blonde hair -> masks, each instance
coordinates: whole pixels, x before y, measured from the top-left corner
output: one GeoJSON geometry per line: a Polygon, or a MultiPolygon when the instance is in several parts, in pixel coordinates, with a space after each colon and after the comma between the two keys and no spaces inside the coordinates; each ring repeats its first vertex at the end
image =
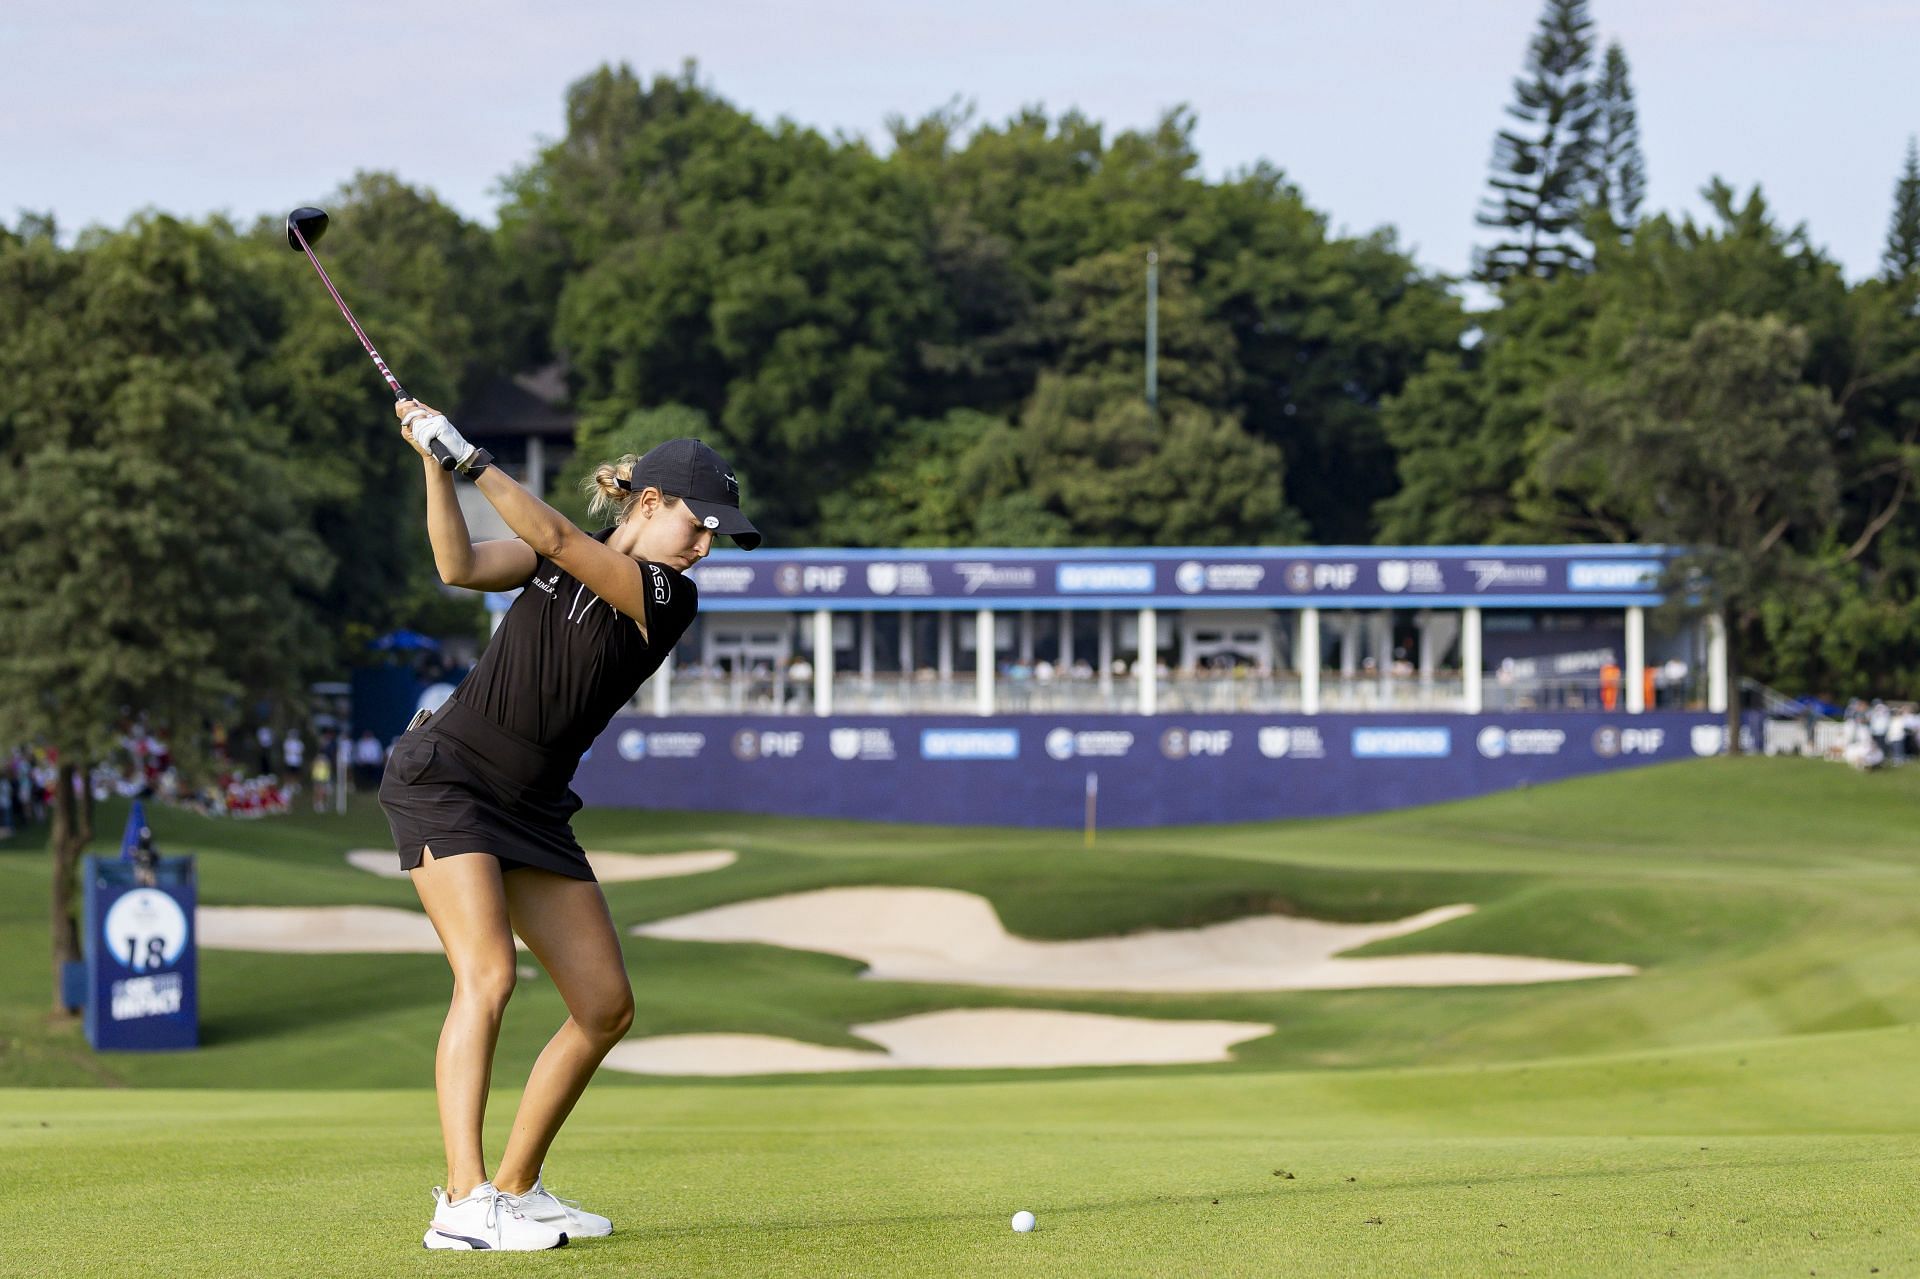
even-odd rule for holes
{"type": "MultiPolygon", "coordinates": [[[[588,509],[591,519],[610,518],[615,525],[624,523],[631,509],[643,490],[624,487],[631,480],[634,469],[640,459],[639,455],[627,454],[612,462],[600,464],[582,484],[582,488],[589,498],[588,509]]],[[[663,505],[671,507],[679,501],[678,497],[662,492],[663,505]]]]}

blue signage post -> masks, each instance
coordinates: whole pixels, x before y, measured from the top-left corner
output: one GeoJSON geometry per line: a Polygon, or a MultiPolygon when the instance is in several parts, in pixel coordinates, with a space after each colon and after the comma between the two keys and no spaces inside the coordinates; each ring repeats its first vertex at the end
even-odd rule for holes
{"type": "Polygon", "coordinates": [[[151,858],[139,862],[88,856],[83,862],[87,995],[84,1023],[89,1043],[99,1051],[165,1050],[198,1047],[197,950],[194,929],[196,889],[193,857],[151,858]]]}

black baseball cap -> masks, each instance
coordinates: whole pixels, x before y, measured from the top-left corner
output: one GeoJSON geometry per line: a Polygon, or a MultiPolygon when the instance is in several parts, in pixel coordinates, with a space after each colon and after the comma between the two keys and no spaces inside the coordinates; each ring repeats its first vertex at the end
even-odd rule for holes
{"type": "Polygon", "coordinates": [[[740,549],[752,550],[762,543],[761,534],[739,509],[739,485],[730,467],[717,452],[697,439],[681,438],[656,445],[636,462],[629,480],[620,481],[621,487],[636,492],[647,487],[656,487],[663,493],[681,498],[705,528],[732,537],[740,549]]]}

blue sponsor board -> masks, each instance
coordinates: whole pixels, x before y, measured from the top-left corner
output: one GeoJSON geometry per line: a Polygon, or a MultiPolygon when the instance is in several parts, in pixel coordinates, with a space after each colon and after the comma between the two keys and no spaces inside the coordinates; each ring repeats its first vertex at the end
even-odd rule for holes
{"type": "Polygon", "coordinates": [[[691,571],[707,610],[793,609],[1126,607],[1130,606],[1291,608],[1311,605],[1422,606],[1656,603],[1666,551],[1658,547],[1580,546],[1576,547],[1240,548],[820,550],[719,552],[691,571]]]}
{"type": "Polygon", "coordinates": [[[1451,731],[1449,727],[1429,726],[1366,726],[1351,730],[1351,752],[1354,759],[1374,759],[1445,758],[1451,754],[1451,731]]]}
{"type": "Polygon", "coordinates": [[[1150,594],[1156,590],[1155,565],[1148,563],[1067,563],[1058,565],[1055,572],[1056,589],[1063,594],[1085,594],[1108,595],[1135,593],[1150,594]]]}
{"type": "Polygon", "coordinates": [[[1002,727],[981,728],[928,728],[921,731],[921,759],[926,760],[1013,760],[1019,757],[1020,734],[1018,728],[1002,727]]]}
{"type": "Polygon", "coordinates": [[[1567,587],[1570,591],[1617,592],[1656,590],[1665,567],[1659,560],[1633,559],[1628,560],[1575,560],[1567,563],[1567,587]]]}
{"type": "Polygon", "coordinates": [[[1099,774],[1102,823],[1123,826],[1233,822],[1360,813],[1433,803],[1632,766],[1719,754],[1724,738],[1718,716],[1664,711],[1641,715],[1537,712],[1506,715],[1164,715],[1021,715],[975,719],[927,716],[763,717],[619,717],[577,774],[574,788],[591,805],[747,812],[962,825],[1076,827],[1082,822],[1088,774],[1099,774]]]}
{"type": "Polygon", "coordinates": [[[87,856],[83,866],[87,998],[83,1022],[89,1042],[98,1051],[165,1050],[198,1046],[197,985],[196,891],[193,858],[159,858],[151,876],[140,876],[131,862],[87,856]]]}

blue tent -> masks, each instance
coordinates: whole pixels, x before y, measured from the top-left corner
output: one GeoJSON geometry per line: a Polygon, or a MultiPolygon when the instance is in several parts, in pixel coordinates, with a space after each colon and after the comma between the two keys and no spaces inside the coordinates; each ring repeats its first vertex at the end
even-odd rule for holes
{"type": "Polygon", "coordinates": [[[439,652],[442,646],[436,639],[418,632],[402,629],[377,638],[369,644],[369,648],[382,652],[422,651],[439,652]]]}

